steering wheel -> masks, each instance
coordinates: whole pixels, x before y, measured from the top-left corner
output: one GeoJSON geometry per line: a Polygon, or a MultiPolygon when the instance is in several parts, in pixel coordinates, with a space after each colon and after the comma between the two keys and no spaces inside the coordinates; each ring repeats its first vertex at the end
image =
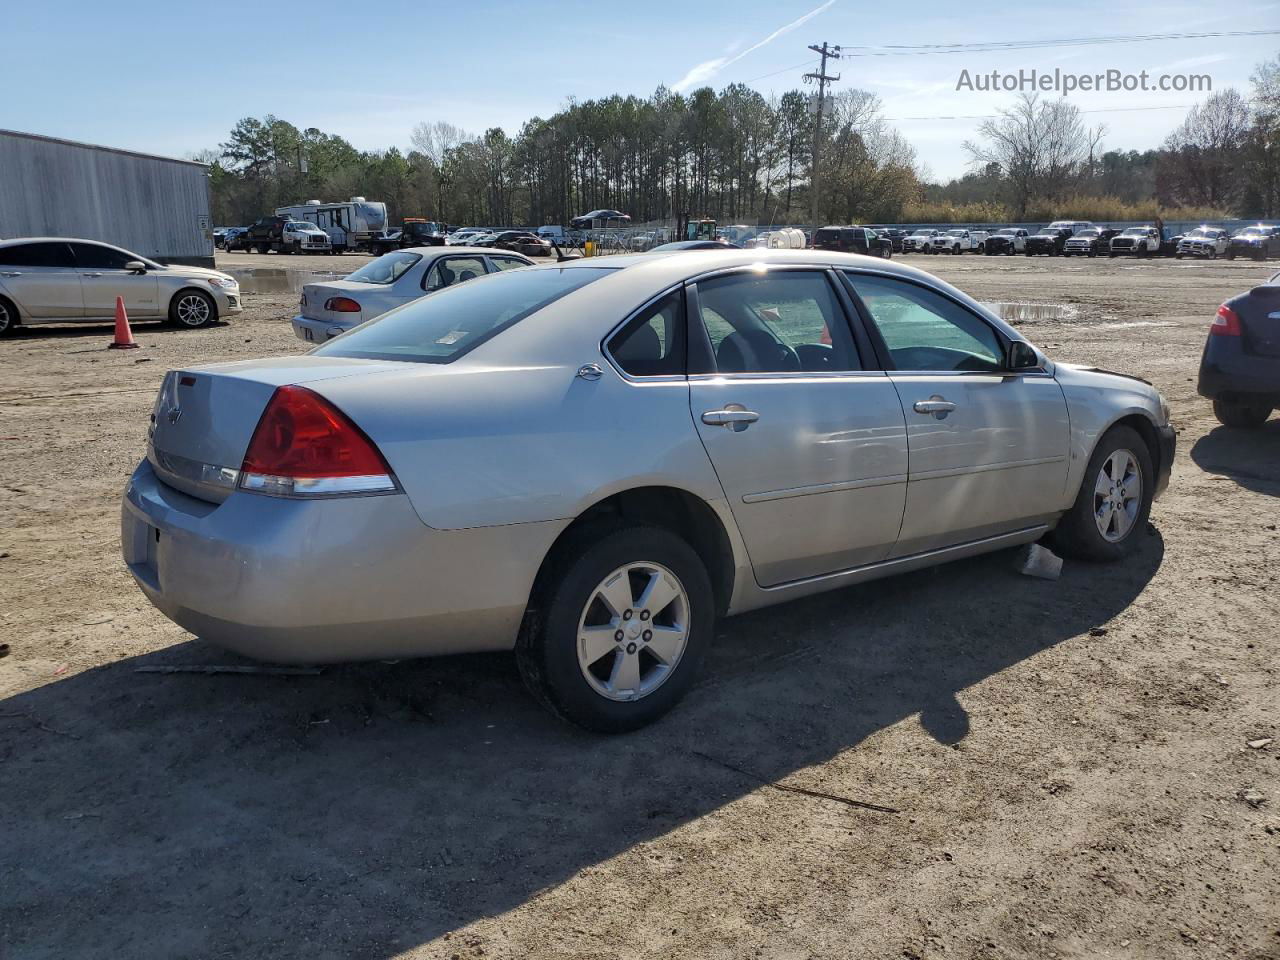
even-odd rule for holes
{"type": "Polygon", "coordinates": [[[763,370],[799,371],[803,369],[798,352],[788,344],[770,336],[768,346],[772,349],[771,353],[765,351],[763,343],[752,342],[751,348],[759,354],[763,370]]]}

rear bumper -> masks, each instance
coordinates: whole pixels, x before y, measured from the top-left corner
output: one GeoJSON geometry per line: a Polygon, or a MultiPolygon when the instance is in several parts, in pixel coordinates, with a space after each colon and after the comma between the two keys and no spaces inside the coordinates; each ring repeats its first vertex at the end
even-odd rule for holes
{"type": "Polygon", "coordinates": [[[264,661],[315,663],[509,649],[513,646],[538,567],[567,520],[447,531],[425,527],[404,494],[307,500],[294,500],[237,492],[219,505],[191,498],[161,483],[145,460],[132,475],[122,504],[122,551],[127,566],[146,597],[171,620],[209,642],[264,661]]]}
{"type": "Polygon", "coordinates": [[[353,328],[364,321],[360,320],[344,321],[320,320],[297,315],[291,321],[295,336],[304,341],[310,343],[320,344],[353,328]]]}
{"type": "Polygon", "coordinates": [[[1280,358],[1262,357],[1244,353],[1244,337],[1209,336],[1200,363],[1197,392],[1206,398],[1214,399],[1227,395],[1238,396],[1242,395],[1257,396],[1280,402],[1280,358]]]}

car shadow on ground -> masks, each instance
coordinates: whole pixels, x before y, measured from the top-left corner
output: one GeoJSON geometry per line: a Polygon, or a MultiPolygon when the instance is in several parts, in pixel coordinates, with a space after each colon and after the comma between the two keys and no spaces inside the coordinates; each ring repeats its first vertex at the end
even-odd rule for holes
{"type": "Polygon", "coordinates": [[[1201,437],[1191,448],[1190,457],[1205,472],[1227,477],[1247,489],[1272,496],[1280,496],[1280,419],[1274,416],[1258,429],[1243,429],[1220,426],[1201,437]]]}
{"type": "MultiPolygon", "coordinates": [[[[483,917],[511,910],[590,867],[785,777],[804,784],[806,770],[915,715],[925,732],[942,742],[1003,735],[994,717],[973,725],[956,694],[1069,638],[1081,638],[1128,607],[1161,565],[1164,543],[1154,528],[1131,561],[1109,568],[1069,563],[1056,583],[1017,576],[1010,551],[795,602],[722,622],[702,679],[681,707],[648,730],[619,738],[587,735],[543,713],[521,687],[511,656],[497,655],[329,668],[316,677],[137,674],[138,666],[235,662],[231,656],[195,640],[90,671],[0,701],[0,889],[0,938],[18,955],[391,957],[483,917]],[[127,912],[115,907],[127,889],[127,912]]],[[[837,787],[863,808],[836,807],[855,817],[911,816],[908,802],[847,781],[837,787]]]]}
{"type": "MultiPolygon", "coordinates": [[[[9,333],[6,338],[11,342],[84,338],[88,337],[99,338],[108,341],[114,337],[114,326],[112,321],[90,322],[61,325],[45,324],[26,325],[20,324],[9,333]]],[[[158,334],[191,334],[230,326],[228,322],[221,320],[210,323],[206,327],[193,329],[175,326],[166,321],[146,320],[130,321],[131,330],[135,336],[158,334]]]]}

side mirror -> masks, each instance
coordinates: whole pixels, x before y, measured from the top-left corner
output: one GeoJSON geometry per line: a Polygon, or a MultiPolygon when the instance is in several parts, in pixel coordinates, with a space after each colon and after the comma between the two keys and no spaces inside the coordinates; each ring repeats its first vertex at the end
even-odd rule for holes
{"type": "Polygon", "coordinates": [[[1024,341],[1016,340],[1010,342],[1007,353],[1006,366],[1008,370],[1015,371],[1036,368],[1041,364],[1039,358],[1033,347],[1024,341]]]}
{"type": "Polygon", "coordinates": [[[146,273],[146,266],[142,261],[134,260],[130,260],[124,265],[124,269],[134,273],[146,273]]]}

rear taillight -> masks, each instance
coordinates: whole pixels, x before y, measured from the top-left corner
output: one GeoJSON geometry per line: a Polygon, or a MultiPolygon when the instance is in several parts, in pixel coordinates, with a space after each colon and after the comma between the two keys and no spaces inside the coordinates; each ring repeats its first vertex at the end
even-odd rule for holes
{"type": "Polygon", "coordinates": [[[1224,304],[1219,307],[1210,329],[1210,335],[1231,336],[1238,337],[1242,335],[1242,328],[1238,315],[1229,307],[1224,304]]]}
{"type": "Polygon", "coordinates": [[[244,490],[278,496],[295,497],[394,492],[398,487],[389,466],[371,441],[349,418],[318,394],[299,386],[282,386],[275,391],[261,417],[249,445],[240,472],[239,485],[244,490]]]}
{"type": "Polygon", "coordinates": [[[325,303],[325,309],[336,312],[360,312],[361,308],[360,304],[352,299],[342,296],[329,298],[325,303]]]}

